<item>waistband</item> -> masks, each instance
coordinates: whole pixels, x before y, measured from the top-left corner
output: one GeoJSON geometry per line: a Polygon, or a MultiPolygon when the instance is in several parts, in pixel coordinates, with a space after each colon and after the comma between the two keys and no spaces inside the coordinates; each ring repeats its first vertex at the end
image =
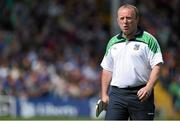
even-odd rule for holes
{"type": "Polygon", "coordinates": [[[144,85],[134,86],[136,87],[131,87],[129,86],[124,88],[120,88],[116,86],[111,86],[114,88],[116,88],[128,90],[138,90],[144,87],[145,86],[147,85],[145,83],[144,85]]]}

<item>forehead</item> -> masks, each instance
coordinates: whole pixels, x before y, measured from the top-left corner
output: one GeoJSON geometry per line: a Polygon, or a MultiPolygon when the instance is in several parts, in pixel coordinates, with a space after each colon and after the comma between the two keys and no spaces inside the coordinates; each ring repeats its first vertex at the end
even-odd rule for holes
{"type": "Polygon", "coordinates": [[[118,16],[129,16],[134,17],[135,16],[135,12],[133,8],[127,7],[123,7],[119,8],[118,12],[118,16]]]}

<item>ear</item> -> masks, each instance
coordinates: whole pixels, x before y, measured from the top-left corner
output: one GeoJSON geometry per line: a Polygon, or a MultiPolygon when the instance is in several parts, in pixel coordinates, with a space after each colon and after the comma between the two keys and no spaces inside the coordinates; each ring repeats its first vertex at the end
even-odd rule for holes
{"type": "Polygon", "coordinates": [[[139,17],[137,17],[136,19],[137,25],[139,22],[139,17]]]}

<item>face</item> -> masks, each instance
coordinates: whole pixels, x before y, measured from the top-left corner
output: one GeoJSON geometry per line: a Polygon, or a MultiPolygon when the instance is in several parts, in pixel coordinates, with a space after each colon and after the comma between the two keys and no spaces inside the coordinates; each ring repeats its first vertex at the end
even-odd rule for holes
{"type": "Polygon", "coordinates": [[[120,8],[118,11],[118,19],[117,17],[118,24],[120,28],[124,35],[129,36],[133,35],[135,32],[137,27],[138,19],[135,14],[135,10],[134,12],[133,8],[120,8]]]}

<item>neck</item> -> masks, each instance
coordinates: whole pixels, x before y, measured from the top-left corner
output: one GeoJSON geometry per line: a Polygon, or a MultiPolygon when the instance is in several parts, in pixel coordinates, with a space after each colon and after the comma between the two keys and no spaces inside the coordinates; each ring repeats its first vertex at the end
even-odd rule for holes
{"type": "Polygon", "coordinates": [[[123,37],[128,38],[126,39],[130,39],[134,38],[135,34],[137,30],[136,28],[135,30],[128,34],[124,33],[123,32],[123,37]]]}

